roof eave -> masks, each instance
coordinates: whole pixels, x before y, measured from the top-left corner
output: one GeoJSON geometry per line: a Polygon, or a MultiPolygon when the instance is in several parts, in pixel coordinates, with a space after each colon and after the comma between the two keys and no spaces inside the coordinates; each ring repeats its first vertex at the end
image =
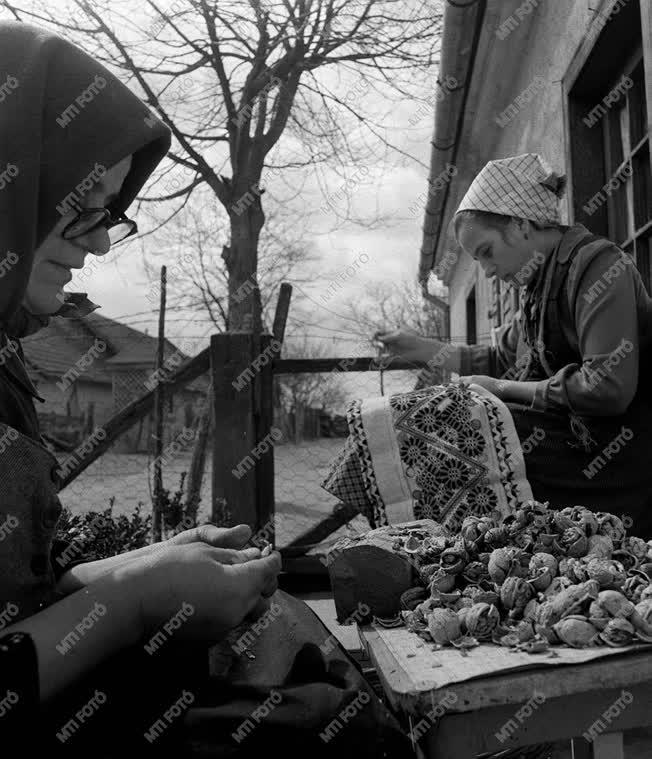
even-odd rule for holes
{"type": "MultiPolygon", "coordinates": [[[[446,87],[445,96],[438,101],[435,110],[435,127],[432,141],[430,169],[428,180],[428,196],[424,215],[423,240],[420,255],[419,282],[426,283],[436,262],[436,256],[448,197],[451,178],[456,173],[455,166],[459,142],[470,83],[487,3],[487,0],[472,0],[466,4],[446,2],[442,38],[440,72],[438,80],[438,87],[444,81],[448,82],[454,79],[458,84],[453,89],[446,87]]],[[[446,285],[449,281],[452,271],[447,270],[437,275],[446,285]]]]}

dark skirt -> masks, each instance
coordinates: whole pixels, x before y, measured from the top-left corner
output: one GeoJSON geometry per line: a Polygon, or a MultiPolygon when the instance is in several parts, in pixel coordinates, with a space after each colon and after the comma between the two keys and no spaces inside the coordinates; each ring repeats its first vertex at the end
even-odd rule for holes
{"type": "Polygon", "coordinates": [[[652,401],[637,397],[625,414],[617,417],[584,417],[583,421],[595,442],[590,453],[581,447],[571,429],[569,416],[564,413],[541,412],[518,404],[508,404],[522,445],[527,474],[535,500],[548,501],[555,509],[578,504],[595,511],[607,511],[623,518],[629,533],[647,539],[652,538],[652,453],[649,448],[652,437],[652,401]]]}

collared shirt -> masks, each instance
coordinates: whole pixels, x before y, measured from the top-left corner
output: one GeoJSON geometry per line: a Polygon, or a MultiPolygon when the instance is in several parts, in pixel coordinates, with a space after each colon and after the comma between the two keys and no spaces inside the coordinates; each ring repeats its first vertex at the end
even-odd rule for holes
{"type": "MultiPolygon", "coordinates": [[[[497,329],[495,346],[463,346],[461,351],[462,361],[461,374],[486,374],[493,376],[537,381],[533,407],[540,410],[567,409],[573,413],[586,416],[610,416],[623,414],[632,401],[637,391],[641,348],[649,348],[652,335],[652,302],[632,259],[613,244],[606,246],[603,239],[589,241],[575,252],[558,306],[559,325],[563,337],[576,359],[559,368],[549,377],[541,370],[524,377],[521,372],[531,351],[525,340],[524,315],[520,310],[511,322],[497,329]]],[[[576,225],[565,233],[560,244],[559,261],[572,250],[580,239],[589,233],[582,225],[576,225]]]]}

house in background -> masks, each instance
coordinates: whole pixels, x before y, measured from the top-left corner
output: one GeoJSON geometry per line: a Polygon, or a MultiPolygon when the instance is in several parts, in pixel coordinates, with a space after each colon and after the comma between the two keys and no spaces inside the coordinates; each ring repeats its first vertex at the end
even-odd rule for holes
{"type": "MultiPolygon", "coordinates": [[[[156,366],[157,339],[126,325],[93,312],[82,318],[52,318],[47,327],[22,340],[27,369],[45,403],[35,403],[44,434],[70,444],[77,444],[97,426],[101,426],[132,401],[146,393],[152,386],[151,378],[156,366]]],[[[185,427],[192,426],[197,412],[204,400],[209,378],[201,377],[186,385],[184,389],[166,398],[165,444],[185,427]]],[[[153,416],[149,415],[116,442],[114,451],[145,452],[152,444],[153,416]]],[[[176,365],[189,359],[167,339],[163,353],[166,359],[173,357],[176,365]]]]}
{"type": "Polygon", "coordinates": [[[478,0],[469,3],[446,3],[439,83],[455,78],[461,84],[437,103],[420,270],[422,283],[433,271],[449,288],[451,341],[488,343],[493,329],[509,319],[518,307],[519,293],[498,280],[486,280],[479,264],[460,251],[449,229],[451,218],[474,177],[489,160],[530,152],[543,155],[553,169],[567,174],[569,182],[562,210],[564,224],[580,223],[617,243],[634,258],[648,290],[652,290],[652,168],[650,128],[652,124],[652,3],[648,0],[566,0],[558,3],[539,0],[478,0]]]}

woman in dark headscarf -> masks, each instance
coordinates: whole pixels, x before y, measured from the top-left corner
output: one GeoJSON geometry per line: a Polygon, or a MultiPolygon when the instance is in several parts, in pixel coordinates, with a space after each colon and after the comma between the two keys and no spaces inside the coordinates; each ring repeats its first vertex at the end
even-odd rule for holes
{"type": "Polygon", "coordinates": [[[223,531],[209,525],[188,531],[161,545],[97,562],[60,565],[53,557],[53,538],[61,508],[57,495],[57,461],[41,443],[33,400],[39,397],[24,368],[20,339],[45,325],[51,316],[83,315],[96,307],[81,293],[62,293],[73,268],[82,268],[86,254],[105,255],[113,243],[136,231],[125,212],[171,144],[169,130],[105,68],[61,37],[25,24],[0,23],[0,83],[5,83],[0,102],[0,549],[0,695],[0,731],[6,741],[12,731],[26,751],[28,741],[40,741],[41,749],[110,756],[125,748],[139,755],[166,752],[172,737],[183,735],[181,713],[192,718],[194,748],[219,747],[214,755],[244,755],[293,729],[292,749],[318,755],[327,748],[318,733],[363,690],[370,706],[348,724],[339,751],[364,734],[370,752],[382,741],[405,748],[405,738],[339,646],[327,656],[319,651],[329,631],[301,604],[279,593],[273,597],[284,617],[274,625],[288,634],[288,644],[263,648],[274,657],[274,671],[257,668],[257,683],[233,666],[226,679],[208,678],[207,645],[221,640],[251,613],[259,612],[276,589],[280,562],[278,554],[263,558],[258,549],[243,549],[251,531],[245,526],[223,531]],[[267,699],[273,684],[272,714],[242,748],[230,735],[267,699]],[[160,655],[145,644],[181,614],[183,621],[160,655]],[[177,648],[178,642],[204,643],[193,650],[177,648]]]}

